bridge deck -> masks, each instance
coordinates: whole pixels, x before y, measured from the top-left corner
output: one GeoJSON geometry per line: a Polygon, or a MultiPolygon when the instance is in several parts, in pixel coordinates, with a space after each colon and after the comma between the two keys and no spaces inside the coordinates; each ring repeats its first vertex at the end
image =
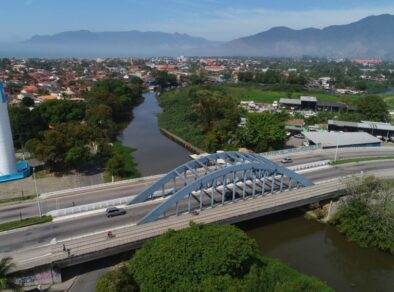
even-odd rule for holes
{"type": "Polygon", "coordinates": [[[251,197],[245,200],[241,200],[236,203],[229,202],[224,205],[206,209],[198,215],[186,214],[176,217],[170,217],[153,222],[140,225],[134,225],[121,228],[113,232],[115,237],[108,240],[105,231],[99,234],[88,235],[75,239],[59,242],[43,248],[35,250],[35,254],[28,256],[22,253],[14,254],[14,259],[17,266],[17,270],[26,270],[30,268],[52,264],[64,267],[115,254],[135,248],[139,246],[147,239],[155,237],[165,232],[169,229],[179,230],[188,226],[191,220],[197,223],[235,223],[247,220],[320,201],[331,196],[335,192],[344,188],[343,180],[335,179],[315,185],[286,192],[263,196],[251,197]],[[63,249],[63,243],[70,252],[70,257],[63,249]]]}
{"type": "MultiPolygon", "coordinates": [[[[346,184],[342,178],[322,182],[312,186],[289,191],[262,196],[250,197],[245,200],[241,200],[236,203],[228,202],[221,206],[205,209],[199,215],[183,214],[179,217],[174,216],[141,225],[131,225],[119,228],[112,233],[116,236],[111,239],[107,239],[105,231],[98,233],[64,241],[44,247],[35,249],[34,252],[16,251],[11,253],[17,266],[15,271],[28,269],[52,264],[61,267],[71,266],[80,263],[112,255],[138,247],[146,240],[157,236],[170,229],[177,230],[187,227],[192,219],[195,223],[236,223],[266,215],[310,204],[332,197],[333,193],[344,189],[346,184]],[[70,257],[63,249],[63,243],[70,251],[70,257]]],[[[368,173],[381,178],[389,178],[394,177],[394,173],[385,172],[368,173]]]]}

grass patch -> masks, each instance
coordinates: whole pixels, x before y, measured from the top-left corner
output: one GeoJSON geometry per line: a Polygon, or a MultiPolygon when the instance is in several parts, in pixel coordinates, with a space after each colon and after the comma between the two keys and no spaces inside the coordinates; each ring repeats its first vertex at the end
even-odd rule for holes
{"type": "Polygon", "coordinates": [[[258,84],[254,83],[242,83],[240,84],[224,84],[212,85],[213,89],[223,91],[226,95],[230,96],[239,101],[245,101],[252,100],[256,102],[263,103],[271,103],[276,100],[277,102],[281,98],[292,98],[297,99],[301,96],[315,96],[321,101],[330,101],[352,103],[356,103],[359,98],[364,95],[336,95],[328,93],[322,91],[310,90],[294,91],[285,89],[286,85],[283,85],[283,89],[280,87],[277,88],[278,90],[258,84]]]}
{"type": "Polygon", "coordinates": [[[8,222],[0,224],[0,232],[11,230],[23,227],[39,224],[50,222],[52,221],[52,217],[50,216],[44,216],[40,217],[36,217],[28,218],[16,221],[8,222]]]}
{"type": "Polygon", "coordinates": [[[356,163],[366,161],[385,160],[390,160],[394,159],[394,156],[383,156],[379,157],[362,157],[358,158],[344,159],[333,161],[332,161],[328,164],[333,165],[338,165],[350,163],[356,163]]]}
{"type": "Polygon", "coordinates": [[[28,196],[23,196],[11,198],[4,199],[0,199],[0,204],[10,203],[13,202],[17,202],[24,201],[32,199],[36,197],[35,195],[26,195],[28,196]]]}

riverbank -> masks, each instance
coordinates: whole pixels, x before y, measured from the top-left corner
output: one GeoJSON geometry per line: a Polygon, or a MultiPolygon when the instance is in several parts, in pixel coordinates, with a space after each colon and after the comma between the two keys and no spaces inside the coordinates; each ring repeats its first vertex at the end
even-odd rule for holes
{"type": "Polygon", "coordinates": [[[328,203],[315,204],[314,206],[310,206],[310,210],[306,210],[305,214],[306,218],[316,220],[322,223],[327,223],[332,225],[349,240],[354,242],[361,247],[371,247],[388,253],[394,255],[394,195],[392,194],[394,187],[394,180],[383,180],[370,176],[362,178],[351,178],[346,182],[347,188],[344,192],[344,196],[335,201],[331,201],[328,203]]]}
{"type": "Polygon", "coordinates": [[[348,241],[345,236],[338,232],[334,226],[320,223],[313,220],[304,219],[304,212],[297,209],[263,217],[237,225],[258,242],[261,253],[265,256],[279,259],[298,271],[315,277],[326,283],[337,291],[356,292],[367,292],[374,291],[391,292],[394,275],[394,262],[386,253],[378,251],[372,248],[361,248],[353,242],[348,241]]]}
{"type": "Polygon", "coordinates": [[[133,154],[137,167],[142,176],[147,176],[165,173],[191,160],[189,151],[166,136],[160,130],[157,116],[163,111],[158,103],[155,93],[149,92],[143,94],[144,102],[133,109],[134,119],[122,133],[118,138],[126,146],[136,149],[133,154]]]}
{"type": "Polygon", "coordinates": [[[160,128],[160,131],[166,136],[178,144],[182,146],[188,150],[191,151],[196,154],[201,154],[205,153],[205,151],[195,146],[176,135],[167,130],[163,128],[160,128]]]}

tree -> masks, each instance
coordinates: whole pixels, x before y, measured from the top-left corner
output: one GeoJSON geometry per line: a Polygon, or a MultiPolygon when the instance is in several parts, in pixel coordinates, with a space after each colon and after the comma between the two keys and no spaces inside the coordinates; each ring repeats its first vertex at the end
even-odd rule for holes
{"type": "Polygon", "coordinates": [[[0,290],[6,289],[15,288],[16,286],[10,279],[8,275],[14,267],[15,266],[13,262],[12,264],[12,258],[10,257],[5,257],[0,260],[0,290]]]}
{"type": "Polygon", "coordinates": [[[90,151],[95,143],[93,130],[85,124],[62,123],[54,128],[44,132],[41,139],[37,139],[29,140],[26,144],[26,146],[33,150],[33,151],[38,158],[46,163],[49,168],[53,170],[60,170],[78,166],[89,160],[90,156],[90,151]]]}
{"type": "MultiPolygon", "coordinates": [[[[292,291],[296,292],[329,291],[333,290],[317,280],[299,273],[286,266],[278,261],[260,256],[258,250],[256,242],[235,226],[230,225],[198,224],[191,222],[190,227],[179,231],[170,230],[164,234],[150,241],[145,242],[143,246],[129,262],[128,269],[129,277],[134,279],[141,291],[242,291],[292,291]]],[[[109,283],[105,289],[111,289],[109,283]]],[[[100,292],[105,290],[95,290],[100,292]]]]}
{"type": "Polygon", "coordinates": [[[161,86],[162,88],[166,88],[174,86],[177,86],[177,80],[175,75],[173,74],[169,74],[168,72],[159,70],[155,70],[154,72],[153,70],[153,76],[155,79],[157,84],[161,86]]]}
{"type": "Polygon", "coordinates": [[[167,291],[171,291],[173,287],[183,282],[191,284],[196,284],[200,283],[207,277],[225,276],[234,277],[241,277],[249,272],[250,267],[256,259],[257,247],[256,242],[248,237],[246,234],[235,227],[230,225],[203,225],[191,224],[190,228],[179,231],[169,231],[162,236],[154,240],[146,242],[130,261],[129,268],[132,275],[140,286],[141,290],[167,291]]]}
{"type": "Polygon", "coordinates": [[[118,176],[124,178],[128,178],[139,177],[140,175],[139,171],[136,169],[136,165],[131,155],[134,149],[125,146],[119,142],[115,142],[112,147],[110,157],[107,162],[105,167],[107,173],[113,175],[118,176]]]}
{"type": "Polygon", "coordinates": [[[352,178],[346,182],[347,186],[346,190],[347,200],[342,203],[338,211],[331,222],[336,225],[337,229],[359,245],[365,247],[370,246],[394,254],[394,211],[392,204],[394,197],[394,192],[393,187],[374,177],[370,176],[362,179],[356,178],[352,178]]]}
{"type": "Polygon", "coordinates": [[[56,125],[61,123],[72,122],[78,122],[83,120],[85,115],[85,103],[66,100],[50,100],[42,103],[38,108],[42,117],[49,123],[47,124],[56,125]]]}
{"type": "Polygon", "coordinates": [[[99,105],[105,105],[111,108],[113,114],[111,119],[116,123],[121,123],[129,121],[131,118],[131,109],[138,101],[141,95],[141,87],[137,84],[127,84],[120,80],[110,79],[106,79],[94,83],[90,91],[85,93],[84,97],[87,102],[87,106],[90,111],[94,111],[99,105]]]}
{"type": "Polygon", "coordinates": [[[240,111],[235,100],[220,92],[213,92],[207,89],[192,92],[193,102],[193,109],[196,116],[196,125],[206,134],[205,143],[208,151],[215,151],[225,146],[234,135],[240,120],[240,111]]]}
{"type": "Polygon", "coordinates": [[[121,267],[107,273],[101,277],[98,281],[96,285],[96,292],[129,292],[140,291],[137,285],[133,279],[127,272],[127,268],[124,266],[121,267]]]}
{"type": "Polygon", "coordinates": [[[272,149],[277,149],[282,148],[286,140],[285,119],[280,114],[267,112],[261,113],[250,113],[247,117],[246,125],[238,131],[238,137],[241,145],[252,149],[257,152],[261,152],[268,151],[272,149]]]}
{"type": "Polygon", "coordinates": [[[22,103],[23,105],[27,107],[33,107],[35,104],[33,99],[27,96],[25,96],[24,98],[23,96],[22,103]]]}
{"type": "Polygon", "coordinates": [[[254,77],[253,72],[239,72],[238,75],[238,80],[242,82],[252,82],[254,77]]]}
{"type": "Polygon", "coordinates": [[[390,117],[387,104],[382,97],[378,96],[367,96],[362,98],[361,98],[358,104],[358,111],[362,119],[364,120],[380,122],[388,122],[390,119],[390,117]]]}
{"type": "Polygon", "coordinates": [[[39,113],[37,109],[33,109],[31,112],[26,106],[16,106],[14,107],[10,107],[9,110],[10,119],[14,141],[15,147],[20,147],[29,139],[37,137],[41,131],[48,129],[48,125],[39,113]]]}

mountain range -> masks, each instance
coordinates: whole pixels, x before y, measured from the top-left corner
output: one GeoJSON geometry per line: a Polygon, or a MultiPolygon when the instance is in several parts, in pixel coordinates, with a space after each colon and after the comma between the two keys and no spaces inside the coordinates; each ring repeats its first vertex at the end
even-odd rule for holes
{"type": "Polygon", "coordinates": [[[9,54],[16,56],[65,57],[75,57],[154,56],[200,55],[221,56],[279,56],[290,57],[307,56],[346,58],[371,58],[394,59],[394,15],[385,14],[377,16],[370,16],[350,24],[330,26],[322,29],[312,28],[297,30],[285,27],[275,27],[260,33],[226,42],[217,42],[185,34],[175,33],[129,31],[121,32],[93,32],[85,30],[66,32],[53,35],[36,35],[22,43],[0,46],[0,55],[9,54]]]}

